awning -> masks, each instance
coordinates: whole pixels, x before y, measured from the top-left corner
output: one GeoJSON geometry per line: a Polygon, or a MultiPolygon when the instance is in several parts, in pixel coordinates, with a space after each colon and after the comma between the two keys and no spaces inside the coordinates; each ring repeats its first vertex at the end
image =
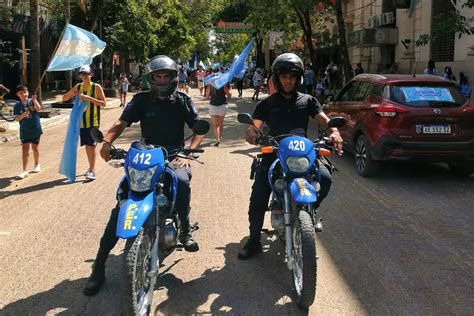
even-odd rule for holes
{"type": "Polygon", "coordinates": [[[359,46],[363,46],[368,47],[372,46],[389,45],[396,45],[398,41],[398,28],[365,28],[349,33],[348,38],[348,47],[359,46]]]}

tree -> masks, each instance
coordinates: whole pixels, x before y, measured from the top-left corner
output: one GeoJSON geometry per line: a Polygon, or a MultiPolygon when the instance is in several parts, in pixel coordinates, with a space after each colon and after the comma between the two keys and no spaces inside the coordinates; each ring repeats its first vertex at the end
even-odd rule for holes
{"type": "Polygon", "coordinates": [[[352,77],[352,70],[351,63],[349,57],[348,49],[346,39],[346,33],[343,14],[342,5],[342,0],[326,0],[324,1],[318,1],[317,7],[317,11],[328,10],[332,10],[336,18],[338,34],[339,47],[338,51],[340,59],[341,60],[344,73],[345,82],[349,82],[352,77]]]}
{"type": "MultiPolygon", "coordinates": [[[[446,12],[435,17],[433,19],[431,26],[431,34],[421,34],[415,42],[415,45],[418,47],[426,45],[431,41],[437,36],[447,34],[457,34],[460,39],[464,35],[474,35],[474,28],[470,26],[468,18],[462,15],[457,6],[456,1],[452,0],[451,3],[455,9],[453,12],[446,12]]],[[[474,8],[474,0],[465,0],[461,7],[474,8]]]]}
{"type": "MultiPolygon", "coordinates": [[[[35,90],[40,81],[41,71],[40,45],[39,17],[39,0],[30,0],[30,15],[31,19],[30,26],[30,40],[31,56],[30,54],[31,62],[31,68],[30,87],[35,90]]],[[[38,99],[41,103],[41,87],[38,87],[37,96],[38,94],[38,99]]]]}

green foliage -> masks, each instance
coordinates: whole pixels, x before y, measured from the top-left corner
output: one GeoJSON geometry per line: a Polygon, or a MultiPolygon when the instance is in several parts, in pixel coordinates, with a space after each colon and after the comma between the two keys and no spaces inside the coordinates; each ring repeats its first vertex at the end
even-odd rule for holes
{"type": "MultiPolygon", "coordinates": [[[[471,27],[466,17],[462,15],[457,9],[456,11],[452,12],[447,12],[443,14],[436,16],[432,21],[431,28],[432,26],[431,34],[423,34],[415,41],[415,45],[418,47],[426,45],[438,35],[445,34],[457,34],[459,39],[464,35],[474,35],[474,28],[471,27]]],[[[470,8],[474,7],[474,0],[465,0],[461,7],[466,7],[470,8]]]]}

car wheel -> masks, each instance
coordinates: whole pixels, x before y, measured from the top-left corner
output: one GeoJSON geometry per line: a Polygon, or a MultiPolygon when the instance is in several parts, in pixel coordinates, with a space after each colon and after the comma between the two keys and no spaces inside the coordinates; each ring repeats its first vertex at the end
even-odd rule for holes
{"type": "Polygon", "coordinates": [[[355,159],[356,167],[358,174],[364,177],[369,177],[374,175],[377,170],[378,166],[378,162],[373,160],[370,155],[368,145],[368,141],[365,135],[361,135],[356,139],[355,150],[355,159]]]}
{"type": "Polygon", "coordinates": [[[462,176],[469,176],[474,173],[474,163],[470,162],[460,162],[456,163],[449,163],[449,167],[452,172],[457,175],[462,176]]]}

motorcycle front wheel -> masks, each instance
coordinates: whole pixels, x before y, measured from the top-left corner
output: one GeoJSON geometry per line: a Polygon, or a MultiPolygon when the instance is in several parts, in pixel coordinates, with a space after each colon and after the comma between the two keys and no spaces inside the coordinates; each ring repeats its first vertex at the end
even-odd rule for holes
{"type": "Polygon", "coordinates": [[[316,291],[317,268],[316,245],[316,238],[311,215],[307,212],[301,209],[293,225],[293,269],[292,269],[295,294],[295,301],[301,308],[309,308],[313,303],[316,291]]]}
{"type": "Polygon", "coordinates": [[[124,259],[123,266],[124,270],[122,274],[122,297],[121,304],[122,315],[148,315],[150,312],[154,289],[152,284],[156,284],[156,276],[149,276],[148,273],[151,269],[151,250],[152,242],[149,233],[146,228],[142,227],[139,233],[135,238],[128,239],[124,251],[124,259]]]}

